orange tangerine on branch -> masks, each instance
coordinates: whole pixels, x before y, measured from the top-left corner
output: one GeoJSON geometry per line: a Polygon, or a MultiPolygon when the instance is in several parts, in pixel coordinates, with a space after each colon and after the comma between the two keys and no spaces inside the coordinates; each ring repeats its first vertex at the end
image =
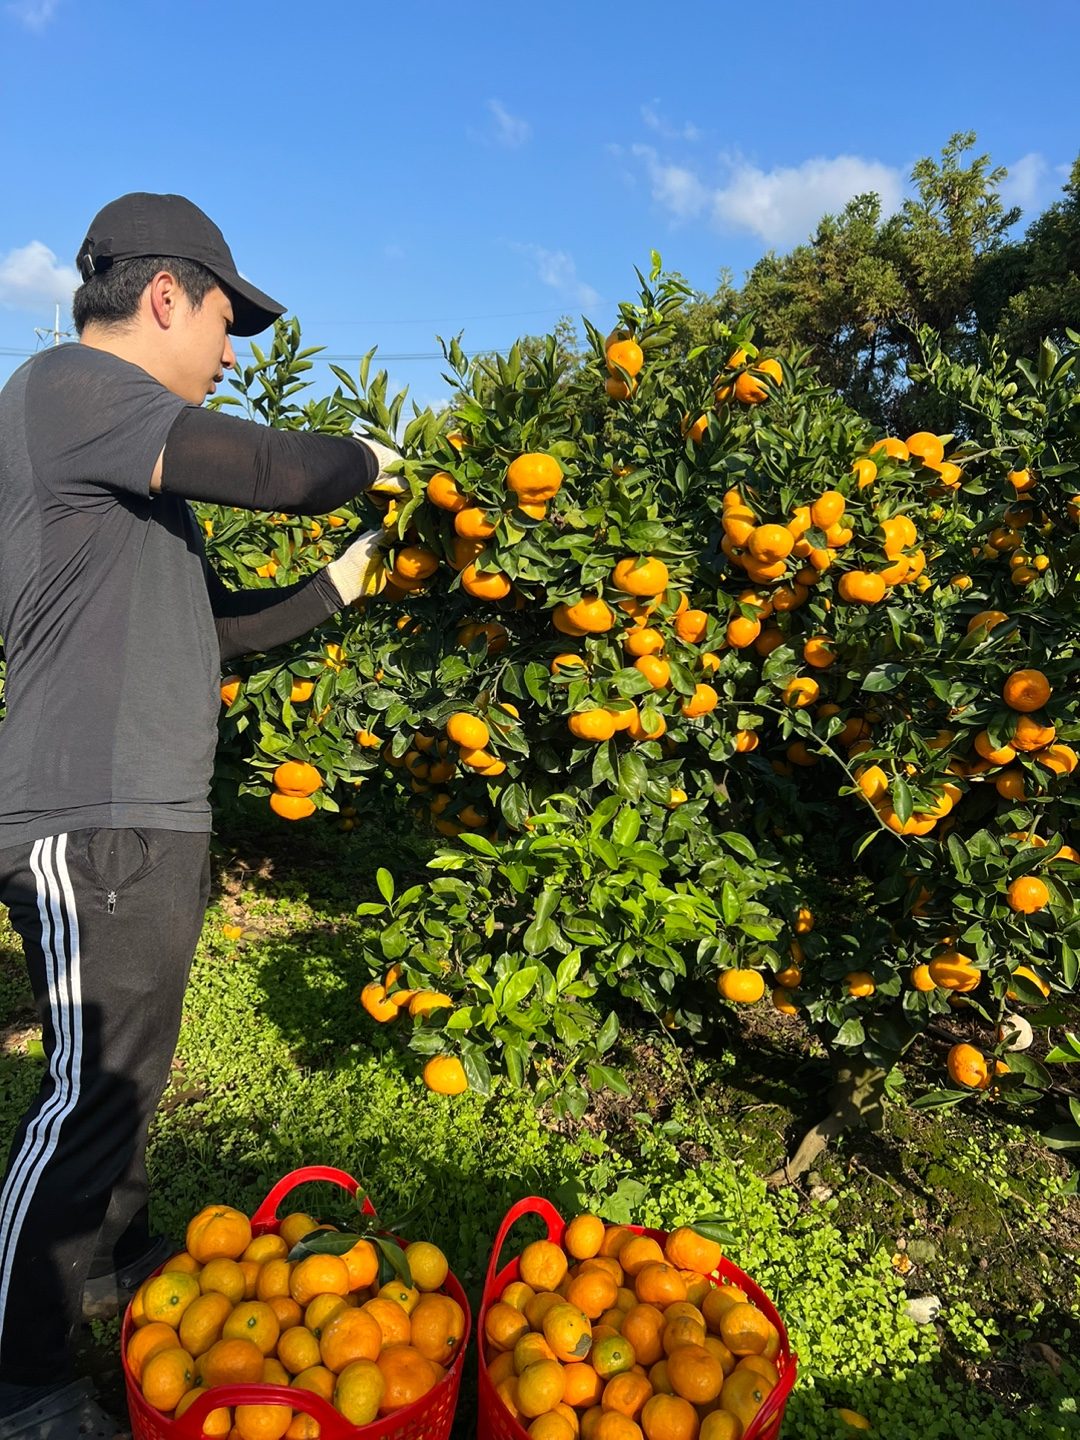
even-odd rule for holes
{"type": "Polygon", "coordinates": [[[1050,698],[1053,689],[1044,673],[1036,669],[1023,669],[1012,673],[1005,681],[1002,692],[1003,699],[1010,708],[1025,713],[1030,713],[1042,708],[1050,698]]]}
{"type": "Polygon", "coordinates": [[[1045,882],[1036,876],[1020,876],[1009,883],[1006,892],[1006,900],[1011,910],[1023,914],[1032,914],[1046,907],[1050,900],[1050,892],[1045,882]]]}
{"type": "Polygon", "coordinates": [[[717,979],[717,987],[724,998],[737,1003],[754,1003],[762,998],[765,991],[765,981],[760,972],[752,969],[731,968],[721,971],[717,979]]]}
{"type": "Polygon", "coordinates": [[[612,628],[615,620],[613,610],[595,593],[586,593],[579,601],[566,607],[565,614],[568,621],[587,633],[602,633],[612,628]]]}
{"type": "Polygon", "coordinates": [[[906,445],[910,455],[933,465],[939,464],[944,458],[944,446],[942,441],[931,432],[921,431],[907,437],[906,445]]]}
{"type": "Polygon", "coordinates": [[[605,348],[605,359],[609,371],[614,375],[618,369],[632,377],[636,376],[640,371],[644,362],[644,355],[641,347],[633,338],[621,338],[613,341],[605,348]]]}
{"type": "Polygon", "coordinates": [[[846,571],[841,577],[838,586],[838,591],[841,599],[848,603],[877,604],[883,599],[886,592],[886,583],[880,574],[859,570],[846,571]]]}
{"type": "Polygon", "coordinates": [[[965,1043],[952,1046],[947,1057],[947,1069],[950,1079],[956,1084],[964,1087],[982,1090],[988,1088],[992,1078],[986,1057],[977,1048],[965,1043]]]}
{"type": "Polygon", "coordinates": [[[506,481],[507,487],[520,497],[531,504],[549,500],[557,493],[563,482],[564,477],[560,464],[554,457],[544,453],[532,452],[517,457],[508,467],[506,481]]]}
{"type": "MultiPolygon", "coordinates": [[[[316,768],[306,762],[285,761],[274,770],[273,782],[277,790],[283,795],[302,798],[307,797],[322,787],[323,783],[322,777],[316,768]]],[[[207,1227],[207,1211],[205,1210],[190,1223],[200,1229],[207,1227]]],[[[200,1258],[188,1243],[189,1252],[200,1258]]],[[[231,1207],[217,1207],[222,1210],[227,1210],[231,1207]]],[[[226,1258],[238,1258],[238,1256],[230,1256],[226,1258]]]]}
{"type": "Polygon", "coordinates": [[[647,597],[661,594],[667,588],[669,575],[667,567],[662,561],[649,557],[623,559],[615,565],[612,575],[612,582],[617,589],[634,596],[647,597]]]}

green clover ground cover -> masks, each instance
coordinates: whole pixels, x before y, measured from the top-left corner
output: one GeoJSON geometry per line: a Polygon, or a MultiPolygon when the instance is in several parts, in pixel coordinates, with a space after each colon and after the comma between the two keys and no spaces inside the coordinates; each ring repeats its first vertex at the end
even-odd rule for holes
{"type": "MultiPolygon", "coordinates": [[[[280,1176],[304,1164],[331,1164],[351,1172],[370,1190],[387,1225],[410,1210],[409,1233],[441,1243],[476,1309],[492,1237],[506,1208],[523,1194],[545,1194],[566,1213],[589,1207],[611,1219],[668,1228],[706,1214],[721,1216],[732,1234],[727,1253],[771,1293],[788,1325],[801,1367],[782,1433],[805,1440],[853,1433],[834,1412],[843,1405],[869,1417],[876,1435],[898,1439],[1016,1440],[1077,1435],[1080,1205],[1059,1193],[1065,1168],[1027,1135],[981,1109],[929,1116],[890,1105],[885,1132],[868,1140],[853,1135],[828,1153],[803,1188],[769,1192],[760,1178],[780,1161],[793,1133],[814,1118],[812,1058],[783,1050],[785,1037],[757,1036],[756,1047],[680,1053],[663,1034],[624,1030],[621,1063],[634,1080],[629,1099],[601,1095],[581,1122],[554,1119],[523,1094],[498,1085],[490,1097],[438,1098],[425,1090],[410,1056],[356,1004],[367,972],[354,905],[372,897],[375,864],[416,876],[424,860],[407,842],[391,855],[360,837],[258,831],[239,824],[219,846],[218,881],[193,971],[173,1082],[155,1122],[150,1157],[156,1224],[179,1237],[191,1213],[213,1199],[252,1209],[280,1176]],[[918,1326],[905,1313],[906,1299],[931,1293],[943,1301],[936,1322],[918,1326]],[[224,924],[243,926],[239,941],[225,938],[224,924]],[[902,1254],[915,1259],[906,1277],[897,1271],[902,1254]]],[[[0,1021],[6,1025],[0,1073],[2,1120],[9,1135],[41,1072],[15,938],[0,933],[0,1021]]],[[[87,1357],[118,1414],[122,1408],[115,1325],[98,1325],[87,1339],[87,1357]]],[[[323,1186],[299,1190],[288,1206],[340,1218],[341,1194],[323,1186]]],[[[456,1435],[475,1433],[475,1350],[468,1356],[456,1435]]],[[[522,1222],[513,1245],[540,1233],[522,1222]]]]}

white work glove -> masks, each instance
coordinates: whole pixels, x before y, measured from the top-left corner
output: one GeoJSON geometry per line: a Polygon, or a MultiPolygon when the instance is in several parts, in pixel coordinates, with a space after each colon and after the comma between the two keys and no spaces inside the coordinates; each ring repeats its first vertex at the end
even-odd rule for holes
{"type": "Polygon", "coordinates": [[[326,569],[345,605],[350,604],[364,596],[378,594],[386,584],[387,576],[384,547],[387,539],[386,530],[372,530],[365,533],[355,540],[334,560],[328,563],[326,569]]]}
{"type": "Polygon", "coordinates": [[[380,494],[393,497],[410,493],[410,486],[401,471],[403,462],[401,456],[397,451],[363,435],[356,435],[357,439],[375,454],[380,469],[375,480],[368,488],[367,494],[380,494]]]}

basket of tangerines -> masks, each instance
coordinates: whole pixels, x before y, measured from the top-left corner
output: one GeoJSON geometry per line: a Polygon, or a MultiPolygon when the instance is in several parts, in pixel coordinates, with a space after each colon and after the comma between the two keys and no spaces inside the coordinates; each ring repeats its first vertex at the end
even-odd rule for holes
{"type": "Polygon", "coordinates": [[[548,1201],[531,1196],[512,1207],[503,1221],[490,1259],[480,1312],[479,1440],[681,1440],[776,1440],[797,1365],[780,1315],[758,1285],[723,1256],[720,1243],[695,1227],[682,1227],[669,1234],[637,1226],[611,1225],[588,1213],[566,1223],[548,1201]],[[499,1269],[503,1244],[513,1223],[531,1213],[545,1221],[549,1238],[529,1243],[518,1257],[499,1269]]]}
{"type": "Polygon", "coordinates": [[[353,1178],[337,1169],[309,1166],[281,1180],[252,1217],[224,1204],[205,1207],[187,1226],[186,1247],[141,1286],[125,1313],[120,1344],[134,1440],[356,1440],[446,1440],[452,1428],[471,1319],[466,1297],[439,1247],[425,1241],[407,1243],[373,1226],[376,1212],[353,1178]],[[295,1186],[314,1181],[336,1181],[354,1199],[358,1223],[341,1230],[300,1211],[278,1219],[280,1203],[295,1186]]]}

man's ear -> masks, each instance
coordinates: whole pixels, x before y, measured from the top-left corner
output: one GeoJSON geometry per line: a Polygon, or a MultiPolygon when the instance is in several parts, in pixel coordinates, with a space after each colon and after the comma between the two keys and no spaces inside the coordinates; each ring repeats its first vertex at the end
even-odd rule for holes
{"type": "Polygon", "coordinates": [[[175,314],[177,300],[181,292],[173,274],[165,269],[155,274],[148,286],[148,301],[151,314],[158,325],[165,329],[170,328],[175,314]]]}

